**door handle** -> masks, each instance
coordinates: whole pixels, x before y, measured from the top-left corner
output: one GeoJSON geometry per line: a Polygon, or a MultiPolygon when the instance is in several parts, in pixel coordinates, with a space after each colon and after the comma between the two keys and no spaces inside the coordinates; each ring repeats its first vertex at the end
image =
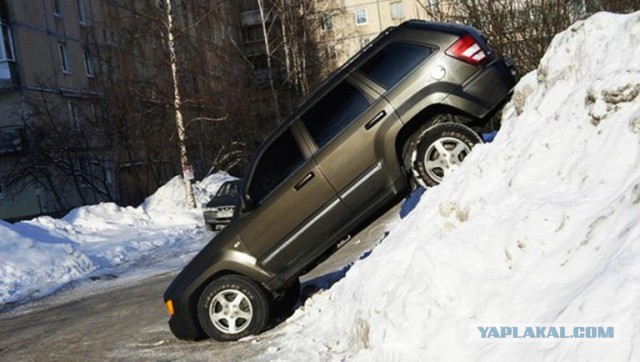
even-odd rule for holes
{"type": "Polygon", "coordinates": [[[371,128],[386,116],[386,111],[384,110],[382,110],[371,119],[371,120],[366,123],[365,128],[367,130],[369,130],[371,128]]]}
{"type": "Polygon", "coordinates": [[[310,181],[314,178],[314,173],[312,172],[310,172],[300,181],[294,186],[294,190],[297,191],[298,191],[303,187],[310,181]]]}

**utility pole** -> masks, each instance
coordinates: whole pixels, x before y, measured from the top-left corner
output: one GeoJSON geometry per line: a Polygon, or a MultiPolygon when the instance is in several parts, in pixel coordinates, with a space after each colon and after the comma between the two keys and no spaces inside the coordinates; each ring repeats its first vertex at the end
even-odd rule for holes
{"type": "Polygon", "coordinates": [[[178,137],[178,141],[180,149],[180,158],[187,200],[187,204],[194,209],[196,206],[191,180],[193,179],[193,172],[192,167],[189,162],[186,146],[186,134],[181,109],[181,100],[178,82],[177,73],[178,67],[175,49],[174,28],[171,0],[165,0],[166,6],[166,16],[168,24],[168,44],[170,56],[170,60],[172,75],[172,79],[174,91],[174,105],[176,126],[178,137]]]}

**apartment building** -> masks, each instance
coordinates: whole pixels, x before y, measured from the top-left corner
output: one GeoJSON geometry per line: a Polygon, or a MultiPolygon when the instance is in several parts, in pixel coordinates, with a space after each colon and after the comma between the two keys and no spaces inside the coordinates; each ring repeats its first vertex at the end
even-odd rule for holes
{"type": "MultiPolygon", "coordinates": [[[[85,186],[81,173],[88,173],[97,165],[85,155],[86,148],[76,144],[74,149],[69,149],[65,157],[51,152],[52,162],[58,162],[60,168],[77,169],[79,177],[73,180],[65,179],[60,173],[54,172],[48,175],[60,185],[53,192],[34,162],[31,170],[27,167],[30,151],[39,148],[43,139],[53,143],[62,131],[68,135],[81,134],[81,130],[89,127],[83,122],[93,112],[92,101],[101,96],[95,89],[98,76],[94,55],[93,26],[95,19],[100,17],[98,0],[56,0],[36,1],[1,0],[0,5],[0,16],[2,41],[0,45],[0,218],[10,219],[52,212],[84,202],[95,202],[102,199],[97,193],[85,186]],[[82,195],[72,191],[75,185],[81,185],[82,195]],[[22,182],[10,182],[21,176],[25,178],[22,182]],[[26,182],[29,174],[38,176],[26,182]],[[45,123],[54,127],[41,127],[39,123],[45,123]],[[40,134],[35,138],[30,138],[36,131],[40,134]],[[21,170],[16,170],[16,165],[25,167],[21,170]]],[[[107,192],[114,193],[115,188],[106,169],[104,188],[110,188],[107,192]]],[[[105,172],[105,165],[99,164],[99,168],[105,172]]]]}
{"type": "Polygon", "coordinates": [[[337,64],[341,64],[363,47],[385,29],[391,26],[395,26],[409,19],[430,19],[429,9],[436,9],[442,6],[441,1],[431,0],[422,1],[414,0],[316,0],[316,8],[321,24],[321,30],[320,35],[325,43],[326,51],[337,64]]]}
{"type": "MultiPolygon", "coordinates": [[[[171,73],[167,54],[165,1],[109,0],[0,0],[0,109],[0,219],[11,220],[43,214],[62,213],[76,206],[108,201],[136,204],[170,178],[180,173],[172,107],[171,73]]],[[[224,133],[216,123],[197,120],[231,117],[246,97],[241,79],[246,79],[246,57],[242,52],[241,13],[237,0],[220,0],[209,2],[172,1],[174,21],[180,37],[176,44],[180,66],[179,85],[183,98],[183,112],[191,135],[188,140],[190,149],[206,152],[224,133]]],[[[193,162],[206,171],[210,165],[207,159],[194,157],[193,162]]]]}

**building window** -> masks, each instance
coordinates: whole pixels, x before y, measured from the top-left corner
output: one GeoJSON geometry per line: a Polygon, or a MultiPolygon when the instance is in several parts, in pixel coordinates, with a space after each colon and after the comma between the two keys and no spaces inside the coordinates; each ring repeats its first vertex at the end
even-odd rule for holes
{"type": "Polygon", "coordinates": [[[72,102],[68,103],[69,108],[71,124],[72,130],[76,131],[80,131],[82,114],[80,107],[76,104],[72,102]]]}
{"type": "Polygon", "coordinates": [[[255,42],[262,41],[263,39],[263,33],[261,27],[243,27],[242,31],[243,37],[243,41],[246,42],[255,42]]]}
{"type": "Polygon", "coordinates": [[[71,73],[71,70],[69,60],[68,51],[65,43],[59,43],[59,53],[62,71],[65,73],[71,73]]]}
{"type": "Polygon", "coordinates": [[[102,168],[104,173],[105,181],[108,184],[112,184],[113,182],[113,173],[110,166],[108,161],[103,161],[102,164],[102,168]]]}
{"type": "Polygon", "coordinates": [[[355,19],[356,25],[364,25],[368,23],[367,12],[367,10],[365,9],[359,9],[355,11],[355,19]]]}
{"type": "Polygon", "coordinates": [[[211,75],[218,78],[222,77],[222,69],[220,65],[221,64],[213,64],[211,68],[211,75]]]}
{"type": "Polygon", "coordinates": [[[217,43],[217,39],[215,29],[212,28],[210,32],[210,39],[213,44],[215,44],[217,43]]]}
{"type": "Polygon", "coordinates": [[[337,58],[337,54],[336,50],[335,45],[331,44],[328,44],[326,50],[326,55],[328,59],[332,59],[332,60],[337,58]]]}
{"type": "Polygon", "coordinates": [[[86,74],[89,77],[94,77],[95,75],[94,69],[91,57],[88,51],[85,50],[83,54],[84,56],[84,62],[86,74]]]}
{"type": "Polygon", "coordinates": [[[321,20],[321,27],[323,31],[331,31],[333,28],[332,16],[329,14],[323,14],[321,20]]]}
{"type": "Polygon", "coordinates": [[[363,38],[361,38],[360,41],[360,47],[363,48],[370,42],[370,39],[367,37],[363,38]]]}
{"type": "Polygon", "coordinates": [[[25,143],[24,136],[23,128],[18,126],[5,126],[0,128],[0,155],[4,155],[8,154],[17,153],[24,151],[26,147],[25,143]]]}
{"type": "Polygon", "coordinates": [[[60,17],[63,15],[62,10],[60,4],[60,0],[52,0],[52,4],[53,10],[54,15],[60,17]]]}
{"type": "Polygon", "coordinates": [[[80,185],[82,187],[89,187],[89,183],[88,180],[93,178],[91,166],[92,163],[87,157],[81,156],[78,159],[76,176],[78,176],[80,185]]]}
{"type": "Polygon", "coordinates": [[[17,79],[15,75],[15,65],[10,63],[15,61],[14,48],[11,31],[10,27],[2,20],[0,20],[0,88],[7,88],[12,87],[17,83],[17,79]]]}
{"type": "Polygon", "coordinates": [[[11,32],[10,27],[6,24],[2,23],[0,27],[0,31],[2,39],[2,43],[0,45],[0,61],[15,61],[14,53],[14,49],[11,32]]]}
{"type": "Polygon", "coordinates": [[[77,0],[78,18],[79,22],[81,25],[85,25],[86,23],[86,16],[85,11],[84,0],[77,0]]]}
{"type": "Polygon", "coordinates": [[[402,2],[398,1],[399,2],[394,2],[390,3],[390,7],[391,17],[393,19],[403,19],[404,17],[403,5],[402,2]]]}
{"type": "Polygon", "coordinates": [[[586,1],[584,0],[573,0],[571,3],[571,14],[573,21],[574,21],[581,18],[585,16],[587,12],[587,8],[586,1]]]}

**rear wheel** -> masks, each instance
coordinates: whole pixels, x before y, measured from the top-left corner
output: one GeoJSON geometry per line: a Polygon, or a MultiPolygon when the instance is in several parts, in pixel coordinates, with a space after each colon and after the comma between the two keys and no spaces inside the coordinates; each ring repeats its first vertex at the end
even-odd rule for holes
{"type": "Polygon", "coordinates": [[[211,338],[222,341],[234,341],[246,336],[260,333],[266,326],[269,320],[270,305],[268,296],[264,289],[257,283],[243,276],[237,275],[226,275],[212,281],[204,290],[198,302],[198,318],[203,329],[211,338]]]}
{"type": "Polygon", "coordinates": [[[437,185],[442,181],[445,176],[456,170],[471,151],[474,146],[482,141],[478,134],[468,127],[461,124],[453,123],[441,123],[433,126],[421,132],[416,139],[415,146],[411,153],[411,170],[415,182],[425,187],[429,187],[437,185]]]}

